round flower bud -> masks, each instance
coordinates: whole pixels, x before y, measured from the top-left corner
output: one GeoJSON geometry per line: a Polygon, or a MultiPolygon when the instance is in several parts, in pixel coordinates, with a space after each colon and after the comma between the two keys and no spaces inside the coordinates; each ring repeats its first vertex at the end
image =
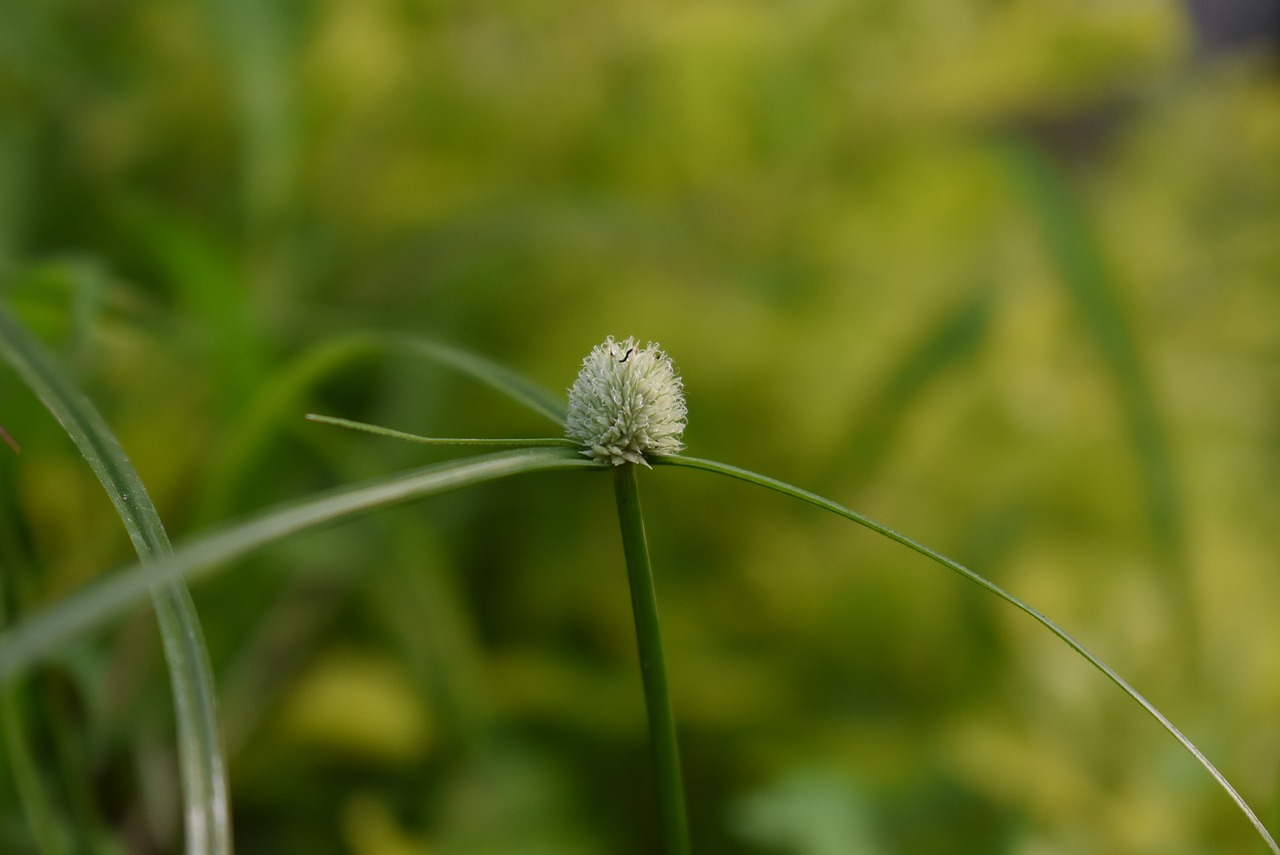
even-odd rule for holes
{"type": "Polygon", "coordinates": [[[581,445],[585,456],[619,465],[629,462],[647,465],[645,454],[665,455],[678,453],[683,448],[680,438],[685,427],[687,413],[682,382],[671,360],[654,342],[640,349],[632,337],[618,343],[610,336],[604,343],[594,348],[584,360],[582,368],[569,392],[569,404],[565,430],[568,437],[581,445]]]}

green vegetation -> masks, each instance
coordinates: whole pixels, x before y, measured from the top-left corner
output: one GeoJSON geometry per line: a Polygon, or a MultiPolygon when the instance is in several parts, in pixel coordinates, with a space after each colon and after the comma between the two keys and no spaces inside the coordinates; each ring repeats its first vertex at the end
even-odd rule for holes
{"type": "MultiPolygon", "coordinates": [[[[207,715],[217,713],[236,851],[325,853],[658,852],[661,837],[623,552],[608,479],[567,448],[458,453],[307,423],[311,411],[433,436],[555,436],[575,366],[606,334],[661,341],[687,379],[689,452],[780,476],[889,522],[989,578],[1065,626],[1181,726],[1273,828],[1280,805],[1275,721],[1280,720],[1276,417],[1280,292],[1280,82],[1260,55],[1197,61],[1177,6],[1049,3],[568,4],[504,8],[408,2],[207,2],[91,4],[46,0],[0,11],[0,303],[5,311],[0,423],[22,450],[0,452],[0,662],[37,661],[0,696],[0,852],[144,852],[219,846],[219,800],[194,839],[176,782],[218,779],[207,715]],[[90,634],[43,623],[45,638],[20,634],[33,616],[72,612],[87,598],[115,616],[90,634]],[[146,576],[170,538],[201,579],[146,576]],[[373,504],[378,510],[295,537],[283,533],[373,504]],[[268,521],[249,550],[235,520],[268,521]],[[382,504],[474,483],[469,489],[391,508],[382,504]]],[[[1266,845],[1186,752],[1068,648],[1004,603],[909,552],[803,506],[668,466],[639,472],[694,852],[1263,852],[1266,845]]]]}

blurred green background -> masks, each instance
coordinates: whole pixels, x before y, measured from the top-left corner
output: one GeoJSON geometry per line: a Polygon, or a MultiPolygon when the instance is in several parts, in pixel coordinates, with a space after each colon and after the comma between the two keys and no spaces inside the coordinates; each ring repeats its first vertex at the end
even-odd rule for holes
{"type": "MultiPolygon", "coordinates": [[[[587,351],[608,334],[660,341],[687,378],[690,452],[768,473],[858,508],[988,575],[1060,622],[1124,674],[1213,758],[1273,829],[1280,824],[1280,107],[1275,48],[1203,50],[1185,8],[1171,1],[921,0],[472,3],[443,0],[9,0],[0,5],[0,297],[65,358],[130,452],[175,539],[284,499],[449,455],[302,421],[313,410],[432,435],[522,436],[558,430],[470,381],[348,334],[397,330],[460,344],[564,390],[587,351]]],[[[641,473],[698,853],[1202,853],[1263,851],[1250,827],[1192,759],[1114,687],[1023,615],[900,548],[799,504],[696,472],[641,473]]],[[[549,474],[508,481],[374,515],[273,549],[194,588],[218,678],[241,853],[655,853],[657,842],[642,700],[609,478],[549,474]]],[[[89,852],[178,850],[171,702],[153,618],[143,607],[29,679],[24,697],[51,788],[89,852]]],[[[0,422],[23,446],[20,457],[0,447],[0,566],[10,620],[131,559],[130,545],[98,484],[58,427],[8,371],[0,371],[0,422]]],[[[0,852],[34,852],[9,774],[0,772],[0,852]]]]}

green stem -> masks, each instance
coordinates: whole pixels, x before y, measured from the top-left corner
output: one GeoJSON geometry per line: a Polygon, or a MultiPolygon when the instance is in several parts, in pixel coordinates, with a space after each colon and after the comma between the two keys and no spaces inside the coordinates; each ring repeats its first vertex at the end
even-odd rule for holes
{"type": "Polygon", "coordinates": [[[687,855],[690,850],[676,733],[671,707],[650,561],[639,498],[635,465],[627,464],[614,468],[615,490],[624,551],[627,567],[653,758],[666,855],[687,855]]]}

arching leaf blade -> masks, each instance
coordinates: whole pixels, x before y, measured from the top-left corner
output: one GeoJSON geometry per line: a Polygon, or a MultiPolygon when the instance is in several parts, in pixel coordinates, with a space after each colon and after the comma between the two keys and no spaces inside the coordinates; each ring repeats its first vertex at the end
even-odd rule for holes
{"type": "Polygon", "coordinates": [[[1194,757],[1244,814],[1275,855],[1280,855],[1280,847],[1249,805],[1211,761],[1158,709],[1114,670],[1052,620],[1011,593],[977,573],[940,553],[891,528],[830,500],[803,489],[751,471],[714,461],[685,456],[650,457],[651,463],[700,470],[723,475],[787,495],[843,517],[894,541],[958,574],[1010,604],[1042,625],[1108,678],[1159,723],[1188,752],[1194,757]]]}
{"type": "Polygon", "coordinates": [[[0,634],[0,685],[52,655],[65,643],[108,622],[144,597],[152,581],[165,582],[197,579],[242,556],[300,532],[371,510],[528,472],[606,468],[571,449],[537,448],[505,451],[438,464],[369,481],[274,508],[180,545],[172,553],[148,565],[134,564],[81,589],[0,634]]]}
{"type": "MultiPolygon", "coordinates": [[[[226,769],[211,665],[195,606],[182,580],[150,581],[149,586],[168,665],[175,710],[188,852],[202,855],[228,855],[232,850],[226,769]]],[[[96,409],[67,376],[55,358],[6,311],[0,307],[0,353],[67,432],[107,492],[138,554],[144,579],[149,564],[168,555],[172,550],[159,516],[141,480],[115,436],[96,409]]]]}

